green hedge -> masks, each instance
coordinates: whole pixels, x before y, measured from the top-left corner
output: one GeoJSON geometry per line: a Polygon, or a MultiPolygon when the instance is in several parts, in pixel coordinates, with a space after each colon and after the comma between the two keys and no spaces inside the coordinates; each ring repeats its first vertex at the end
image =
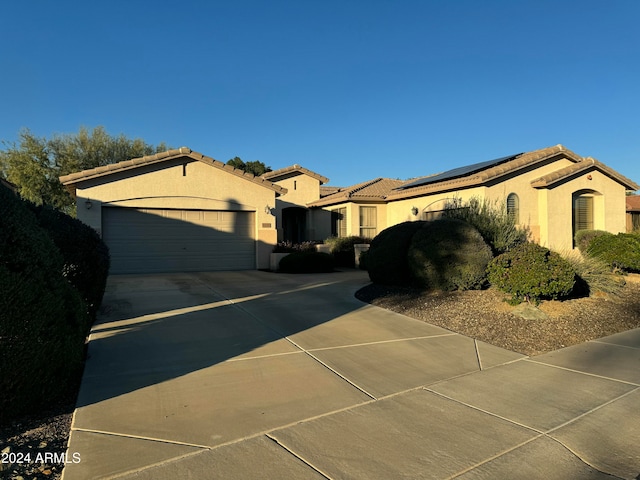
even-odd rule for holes
{"type": "Polygon", "coordinates": [[[109,270],[110,260],[108,248],[95,230],[82,222],[50,207],[36,206],[30,203],[30,208],[37,216],[40,226],[46,231],[64,258],[63,275],[77,289],[87,306],[91,319],[95,321],[95,316],[102,300],[109,270]]]}
{"type": "Polygon", "coordinates": [[[289,254],[281,259],[279,265],[279,271],[283,273],[323,273],[334,271],[335,262],[334,257],[330,254],[318,252],[300,252],[289,254]]]}
{"type": "Polygon", "coordinates": [[[408,252],[408,263],[415,284],[427,288],[447,291],[477,289],[481,288],[486,282],[486,267],[493,257],[491,249],[476,228],[465,222],[454,219],[442,219],[427,223],[414,234],[408,252]]]}
{"type": "Polygon", "coordinates": [[[579,249],[581,253],[586,253],[591,243],[595,238],[603,236],[612,236],[614,235],[606,231],[598,230],[579,230],[576,234],[574,239],[577,248],[579,249]]]}
{"type": "Polygon", "coordinates": [[[86,306],[75,289],[63,276],[63,257],[45,231],[41,229],[35,216],[18,197],[6,188],[0,186],[0,373],[0,424],[56,400],[70,382],[76,378],[82,366],[86,327],[89,323],[86,306]]]}
{"type": "Polygon", "coordinates": [[[378,234],[371,242],[366,258],[366,264],[370,279],[375,283],[390,285],[403,285],[412,283],[412,278],[407,257],[410,244],[415,233],[427,223],[423,221],[406,222],[389,227],[378,234]]]}
{"type": "Polygon", "coordinates": [[[488,278],[490,283],[501,290],[512,295],[513,302],[518,303],[524,300],[533,302],[537,304],[543,298],[557,299],[569,296],[573,290],[576,280],[576,274],[571,265],[558,254],[534,243],[525,243],[495,258],[488,266],[488,278]]]}
{"type": "Polygon", "coordinates": [[[621,233],[617,235],[610,234],[598,236],[592,239],[586,250],[587,255],[598,259],[604,262],[615,270],[621,270],[627,272],[640,272],[640,235],[621,233]]]}
{"type": "Polygon", "coordinates": [[[355,268],[355,256],[354,245],[359,244],[370,244],[372,239],[359,236],[348,236],[346,237],[331,237],[326,239],[324,243],[330,246],[330,252],[334,257],[336,266],[346,267],[351,268],[355,268]]]}

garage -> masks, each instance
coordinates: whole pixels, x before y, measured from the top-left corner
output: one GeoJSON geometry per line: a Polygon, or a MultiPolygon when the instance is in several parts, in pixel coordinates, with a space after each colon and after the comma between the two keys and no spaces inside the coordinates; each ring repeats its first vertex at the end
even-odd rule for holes
{"type": "Polygon", "coordinates": [[[102,226],[103,238],[110,250],[111,260],[110,274],[232,270],[256,269],[255,212],[239,211],[175,209],[106,207],[102,207],[102,226]]]}

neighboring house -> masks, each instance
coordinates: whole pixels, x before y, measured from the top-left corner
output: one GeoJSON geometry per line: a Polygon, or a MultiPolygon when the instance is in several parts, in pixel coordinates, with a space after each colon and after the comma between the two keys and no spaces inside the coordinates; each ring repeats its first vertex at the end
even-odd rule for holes
{"type": "Polygon", "coordinates": [[[185,148],[68,175],[60,179],[78,199],[78,218],[98,230],[112,251],[112,273],[243,269],[268,268],[270,251],[277,241],[322,240],[330,236],[358,235],[370,238],[389,226],[403,222],[437,218],[448,202],[455,198],[464,201],[474,197],[498,203],[506,202],[507,209],[520,225],[528,226],[536,242],[558,251],[572,250],[575,232],[582,229],[598,229],[618,233],[626,230],[625,205],[626,192],[640,189],[638,185],[595,159],[581,157],[562,146],[557,146],[509,156],[407,181],[379,178],[344,188],[326,186],[328,179],[297,164],[255,177],[185,148]]]}
{"type": "Polygon", "coordinates": [[[640,231],[640,195],[631,195],[626,197],[627,226],[627,232],[640,231]]]}
{"type": "Polygon", "coordinates": [[[139,273],[185,271],[230,270],[268,268],[270,253],[277,240],[276,219],[272,214],[278,196],[286,193],[287,189],[261,178],[248,174],[183,147],[162,153],[113,164],[63,176],[59,179],[77,199],[77,217],[98,231],[110,249],[111,259],[111,273],[139,273]]]}

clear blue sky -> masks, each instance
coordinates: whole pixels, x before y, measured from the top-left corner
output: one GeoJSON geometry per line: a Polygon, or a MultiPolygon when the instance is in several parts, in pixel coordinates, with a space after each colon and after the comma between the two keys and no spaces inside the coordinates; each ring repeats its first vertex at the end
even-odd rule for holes
{"type": "Polygon", "coordinates": [[[2,70],[0,77],[0,139],[14,141],[23,126],[40,136],[77,132],[80,127],[104,126],[109,133],[143,138],[146,142],[185,146],[222,161],[238,155],[245,160],[260,160],[275,169],[297,163],[330,178],[330,185],[344,186],[380,176],[405,179],[560,143],[581,155],[594,157],[640,183],[640,2],[636,0],[439,0],[405,1],[355,0],[173,1],[113,0],[106,2],[52,0],[2,1],[0,39],[2,70]]]}

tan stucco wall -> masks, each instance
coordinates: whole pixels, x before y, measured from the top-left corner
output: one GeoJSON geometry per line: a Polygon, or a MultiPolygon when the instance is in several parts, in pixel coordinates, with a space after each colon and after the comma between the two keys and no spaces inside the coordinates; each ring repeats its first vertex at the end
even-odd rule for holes
{"type": "Polygon", "coordinates": [[[447,199],[458,198],[465,202],[473,197],[484,198],[486,189],[483,187],[477,187],[451,192],[437,193],[437,194],[389,202],[387,210],[387,214],[388,226],[397,224],[408,221],[413,221],[422,220],[422,212],[434,211],[441,210],[447,199]],[[412,210],[415,207],[418,211],[417,215],[413,215],[412,210]]]}
{"type": "MultiPolygon", "coordinates": [[[[367,203],[345,202],[325,207],[321,210],[327,213],[323,216],[331,222],[331,212],[340,208],[346,208],[347,224],[347,236],[360,236],[360,207],[376,207],[376,235],[388,226],[387,213],[388,205],[383,203],[367,203]]],[[[325,238],[331,235],[331,227],[329,223],[328,234],[325,238]]]]}
{"type": "Polygon", "coordinates": [[[573,197],[576,192],[591,193],[594,198],[594,229],[604,230],[614,233],[624,232],[626,228],[625,207],[625,188],[621,185],[607,176],[597,171],[587,171],[569,181],[550,188],[545,192],[541,190],[539,194],[539,201],[541,232],[540,244],[557,251],[565,251],[573,248],[573,197]]]}
{"type": "Polygon", "coordinates": [[[193,159],[185,158],[139,168],[134,171],[121,172],[77,184],[77,217],[101,233],[102,226],[101,205],[106,204],[125,207],[148,208],[202,209],[215,210],[254,211],[256,220],[255,228],[257,268],[269,268],[269,255],[276,242],[276,218],[265,210],[267,206],[274,208],[276,192],[237,176],[193,159]],[[93,206],[88,210],[85,203],[89,198],[93,206]],[[186,176],[183,176],[183,166],[186,162],[186,176]]]}

